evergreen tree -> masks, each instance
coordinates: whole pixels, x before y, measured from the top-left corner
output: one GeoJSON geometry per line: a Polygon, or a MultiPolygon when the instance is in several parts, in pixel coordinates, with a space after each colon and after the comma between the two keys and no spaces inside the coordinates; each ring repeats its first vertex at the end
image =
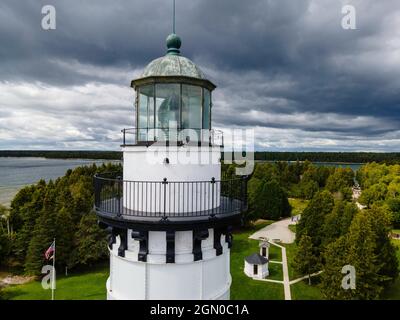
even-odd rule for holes
{"type": "Polygon", "coordinates": [[[257,189],[255,196],[254,202],[254,206],[255,210],[259,213],[261,218],[265,219],[269,219],[276,220],[282,217],[290,216],[291,210],[286,194],[279,184],[275,179],[271,181],[263,181],[257,189]]]}
{"type": "Polygon", "coordinates": [[[374,222],[370,215],[360,211],[354,218],[349,230],[347,238],[347,250],[346,259],[349,265],[355,266],[356,274],[356,290],[347,290],[347,295],[354,299],[377,299],[382,291],[383,288],[382,283],[383,277],[378,273],[383,264],[380,260],[377,254],[377,250],[379,250],[376,240],[376,235],[374,229],[374,222]]]}
{"type": "Polygon", "coordinates": [[[72,218],[71,214],[66,208],[62,208],[58,213],[56,219],[56,243],[57,257],[56,261],[57,265],[62,266],[66,266],[69,262],[71,257],[71,253],[73,249],[73,245],[75,229],[75,225],[72,218]]]}
{"type": "Polygon", "coordinates": [[[344,290],[342,287],[342,282],[344,275],[342,272],[342,268],[350,263],[346,260],[347,252],[347,241],[346,236],[342,236],[333,242],[328,244],[325,249],[323,255],[324,264],[323,271],[321,275],[321,292],[324,298],[330,300],[344,300],[352,298],[349,290],[344,290]]]}
{"type": "Polygon", "coordinates": [[[9,254],[10,252],[10,239],[5,229],[1,227],[0,228],[0,265],[1,265],[9,254]]]}
{"type": "Polygon", "coordinates": [[[342,235],[341,230],[342,219],[345,207],[345,203],[342,201],[337,201],[332,211],[326,215],[323,227],[323,244],[326,245],[334,241],[342,235]]]}
{"type": "Polygon", "coordinates": [[[341,218],[340,227],[340,234],[343,235],[347,234],[353,219],[359,210],[354,202],[346,202],[345,204],[343,213],[341,218]]]}
{"type": "Polygon", "coordinates": [[[57,234],[57,227],[56,222],[57,216],[55,210],[55,197],[54,186],[51,181],[47,187],[46,195],[44,200],[43,209],[39,217],[36,222],[28,248],[25,263],[25,271],[29,274],[39,274],[44,262],[44,253],[53,241],[57,234]]]}
{"type": "Polygon", "coordinates": [[[300,274],[304,274],[308,275],[309,283],[311,286],[311,274],[317,271],[319,267],[318,258],[316,254],[315,249],[313,246],[311,238],[307,234],[303,234],[299,242],[298,246],[297,251],[294,258],[294,267],[300,274]]]}
{"type": "Polygon", "coordinates": [[[326,215],[332,211],[334,204],[334,200],[331,194],[327,191],[323,191],[316,194],[302,213],[300,221],[296,228],[297,242],[301,239],[304,234],[307,234],[311,239],[316,252],[319,252],[324,236],[324,224],[326,215]]]}
{"type": "Polygon", "coordinates": [[[90,213],[82,216],[82,218],[79,224],[78,229],[75,236],[75,248],[71,262],[71,266],[76,265],[91,265],[100,260],[108,256],[107,244],[105,231],[100,229],[97,223],[97,218],[94,213],[90,213]]]}

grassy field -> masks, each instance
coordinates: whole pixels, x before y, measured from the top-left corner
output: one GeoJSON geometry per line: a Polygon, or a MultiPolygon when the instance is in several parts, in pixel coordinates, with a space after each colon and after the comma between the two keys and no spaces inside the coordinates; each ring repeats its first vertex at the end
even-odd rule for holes
{"type": "Polygon", "coordinates": [[[316,277],[312,277],[312,283],[311,287],[308,283],[308,279],[299,282],[292,285],[291,284],[291,289],[292,299],[295,300],[322,300],[322,295],[318,286],[319,282],[319,278],[317,275],[316,277]]]}
{"type": "MultiPolygon", "coordinates": [[[[234,240],[231,252],[231,272],[232,278],[231,295],[231,299],[236,300],[240,299],[249,300],[279,300],[284,299],[283,286],[282,284],[269,283],[254,280],[246,276],[243,271],[244,265],[244,258],[252,253],[259,252],[258,241],[252,240],[247,237],[257,230],[271,223],[272,222],[263,222],[253,227],[234,234],[234,240]]],[[[269,263],[270,279],[282,280],[282,266],[279,264],[269,263]]],[[[270,246],[270,259],[272,260],[281,261],[281,250],[274,246],[270,246]]]]}
{"type": "MultiPolygon", "coordinates": [[[[282,284],[267,283],[253,280],[247,277],[243,272],[244,264],[244,258],[253,253],[259,251],[258,245],[258,241],[248,239],[248,236],[257,230],[271,223],[264,221],[251,228],[245,230],[234,234],[234,240],[231,252],[231,272],[232,276],[231,299],[263,299],[267,300],[284,299],[282,284]]],[[[108,265],[103,265],[95,268],[95,270],[85,272],[78,274],[71,274],[67,277],[63,276],[58,276],[57,283],[56,300],[104,300],[106,296],[105,284],[108,276],[108,265]]],[[[51,300],[51,291],[42,289],[40,282],[35,281],[22,285],[9,286],[3,290],[3,298],[15,300],[51,300]]],[[[283,277],[281,264],[270,263],[269,267],[270,271],[270,279],[281,280],[283,277]]],[[[281,261],[281,250],[271,245],[270,252],[270,260],[281,261]]]]}
{"type": "MultiPolygon", "coordinates": [[[[246,276],[243,271],[244,265],[244,258],[249,255],[259,251],[258,245],[258,241],[247,238],[255,231],[271,223],[268,221],[263,221],[250,228],[234,233],[234,240],[231,252],[231,272],[232,278],[231,295],[231,299],[236,300],[240,299],[249,300],[284,300],[283,285],[274,283],[258,281],[252,279],[246,276]]],[[[108,276],[108,264],[103,264],[91,270],[77,274],[71,274],[67,277],[59,275],[57,282],[56,299],[61,300],[104,300],[106,297],[105,283],[108,276]]],[[[3,290],[3,299],[22,300],[47,300],[51,299],[51,291],[42,289],[40,282],[32,282],[22,285],[9,286],[3,290]]],[[[292,299],[297,300],[318,300],[323,298],[318,287],[319,277],[312,278],[312,286],[308,286],[308,280],[301,281],[291,286],[292,299]]],[[[296,245],[294,242],[293,244],[285,244],[287,255],[290,281],[302,276],[297,274],[292,266],[296,245]]],[[[383,293],[382,299],[400,300],[400,278],[395,283],[383,293]]],[[[269,279],[282,280],[282,268],[281,264],[269,263],[270,274],[269,279]]],[[[281,261],[281,250],[274,246],[270,246],[270,260],[281,261]]],[[[396,240],[392,240],[395,245],[399,248],[397,255],[400,262],[400,241],[396,240]]]]}
{"type": "MultiPolygon", "coordinates": [[[[108,275],[108,265],[103,265],[95,268],[96,270],[75,275],[73,274],[67,277],[63,276],[57,276],[56,300],[104,300],[106,297],[106,292],[105,285],[108,275]]],[[[34,281],[26,284],[10,286],[3,289],[3,299],[18,300],[51,300],[51,290],[44,290],[39,281],[34,281]]]]}

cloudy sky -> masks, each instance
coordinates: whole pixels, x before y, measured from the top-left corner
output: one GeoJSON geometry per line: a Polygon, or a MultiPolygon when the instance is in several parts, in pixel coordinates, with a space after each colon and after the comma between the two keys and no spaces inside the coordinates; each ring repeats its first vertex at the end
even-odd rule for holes
{"type": "MultiPolygon", "coordinates": [[[[194,61],[218,87],[214,94],[213,126],[217,128],[232,128],[255,129],[256,149],[275,151],[400,151],[400,0],[193,0],[189,1],[177,0],[177,33],[183,38],[182,54],[194,61]],[[356,30],[344,30],[341,25],[342,5],[351,4],[356,8],[356,30]]],[[[165,38],[171,32],[172,0],[0,0],[0,149],[97,149],[118,150],[121,128],[134,126],[134,91],[129,87],[131,79],[138,77],[146,64],[165,53],[165,38]],[[46,31],[41,28],[41,8],[48,3],[56,8],[56,30],[46,31]]]]}

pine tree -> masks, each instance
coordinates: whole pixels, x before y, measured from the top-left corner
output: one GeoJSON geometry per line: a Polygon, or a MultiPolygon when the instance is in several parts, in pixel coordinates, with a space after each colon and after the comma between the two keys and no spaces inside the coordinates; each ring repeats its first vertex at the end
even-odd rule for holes
{"type": "Polygon", "coordinates": [[[303,212],[299,223],[296,228],[297,242],[301,239],[304,234],[307,234],[311,239],[316,252],[321,252],[321,246],[324,236],[324,231],[323,229],[326,215],[327,215],[332,211],[334,204],[334,200],[331,194],[327,191],[323,191],[317,193],[310,202],[306,208],[303,212]]]}
{"type": "Polygon", "coordinates": [[[282,217],[290,216],[291,210],[286,194],[277,181],[274,179],[270,181],[265,180],[261,183],[257,189],[255,196],[254,203],[255,210],[259,213],[261,218],[265,219],[269,219],[276,220],[282,217]]]}
{"type": "Polygon", "coordinates": [[[66,208],[62,208],[58,213],[56,219],[56,243],[57,257],[56,261],[57,265],[62,266],[66,266],[69,262],[71,257],[71,253],[73,249],[74,231],[75,233],[73,220],[70,212],[66,208]]]}
{"type": "Polygon", "coordinates": [[[5,259],[8,255],[10,251],[10,239],[6,232],[6,231],[4,228],[0,227],[0,266],[4,261],[5,259]]]}
{"type": "Polygon", "coordinates": [[[352,298],[348,291],[342,288],[342,280],[345,275],[341,273],[343,266],[350,264],[346,261],[347,252],[347,241],[346,236],[341,236],[333,242],[327,245],[324,251],[323,256],[325,262],[321,276],[321,291],[324,298],[330,300],[342,300],[352,298]]]}
{"type": "Polygon", "coordinates": [[[36,222],[28,248],[25,263],[25,271],[29,274],[39,274],[44,262],[44,253],[56,236],[56,232],[57,228],[56,223],[57,216],[55,210],[55,198],[54,185],[50,182],[47,188],[46,194],[43,205],[43,209],[39,217],[36,222]]]}
{"type": "Polygon", "coordinates": [[[83,215],[78,227],[75,237],[75,247],[71,261],[71,266],[78,265],[90,265],[108,256],[107,244],[105,231],[100,229],[97,223],[97,217],[92,211],[91,213],[83,215]]]}
{"type": "Polygon", "coordinates": [[[315,253],[315,249],[313,246],[311,238],[307,234],[303,234],[299,242],[296,254],[294,258],[294,267],[300,274],[304,274],[308,275],[309,285],[311,285],[311,274],[318,271],[319,266],[318,262],[319,260],[315,253]]]}
{"type": "Polygon", "coordinates": [[[377,299],[382,291],[382,276],[378,274],[382,266],[382,262],[377,255],[378,248],[376,240],[376,234],[374,228],[374,222],[371,215],[360,212],[354,218],[349,230],[347,241],[347,252],[346,259],[349,265],[355,266],[356,274],[356,290],[348,290],[347,294],[352,298],[357,299],[377,299]]]}

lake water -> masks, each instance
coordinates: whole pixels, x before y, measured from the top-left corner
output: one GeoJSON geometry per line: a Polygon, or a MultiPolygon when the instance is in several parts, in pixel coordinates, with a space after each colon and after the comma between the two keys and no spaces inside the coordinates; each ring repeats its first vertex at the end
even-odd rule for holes
{"type": "Polygon", "coordinates": [[[72,169],[79,166],[86,165],[91,165],[95,163],[99,165],[105,162],[113,162],[106,160],[69,159],[56,159],[34,158],[28,158],[0,157],[0,203],[2,204],[9,205],[16,193],[24,186],[36,183],[41,179],[48,180],[53,179],[53,180],[64,175],[68,169],[72,169]]]}

